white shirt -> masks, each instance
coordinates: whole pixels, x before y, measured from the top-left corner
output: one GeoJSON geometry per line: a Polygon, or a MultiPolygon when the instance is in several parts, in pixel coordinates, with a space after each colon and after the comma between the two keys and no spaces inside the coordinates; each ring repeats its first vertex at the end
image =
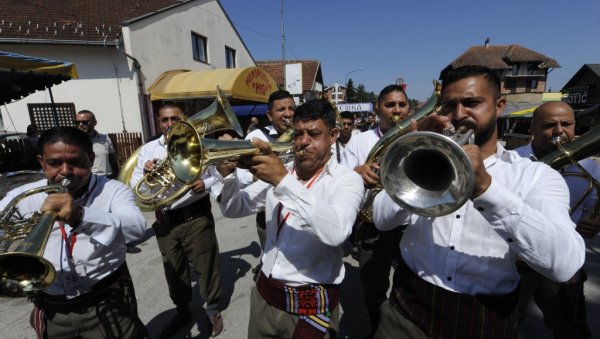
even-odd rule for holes
{"type": "Polygon", "coordinates": [[[103,175],[112,175],[112,168],[109,159],[109,155],[115,153],[112,143],[110,139],[107,135],[96,132],[95,136],[92,139],[93,145],[93,149],[95,156],[94,163],[92,168],[92,172],[96,174],[103,175]]]}
{"type": "MultiPolygon", "coordinates": [[[[149,160],[157,159],[162,160],[167,158],[167,143],[166,145],[164,135],[159,138],[145,144],[140,151],[137,164],[132,174],[130,181],[131,188],[134,189],[138,181],[142,179],[144,175],[144,164],[149,160]]],[[[198,200],[208,194],[209,191],[215,182],[211,175],[216,171],[213,166],[209,166],[207,170],[203,170],[201,177],[205,185],[205,191],[201,193],[197,194],[190,190],[171,205],[162,210],[170,210],[186,206],[198,200]]],[[[178,181],[174,189],[181,187],[182,183],[178,181]]]]}
{"type": "Polygon", "coordinates": [[[359,208],[363,192],[362,178],[356,173],[341,166],[331,158],[309,189],[298,180],[295,174],[289,174],[275,187],[260,180],[242,189],[236,175],[237,170],[224,179],[225,183],[221,194],[220,205],[224,216],[231,218],[238,218],[262,211],[266,212],[266,228],[267,236],[262,261],[262,272],[266,275],[290,284],[340,284],[344,277],[343,253],[342,245],[350,233],[359,208]],[[277,236],[278,221],[283,224],[277,236]],[[279,209],[280,202],[283,206],[280,214],[279,209]],[[283,218],[289,212],[289,218],[283,218]]]}
{"type": "Polygon", "coordinates": [[[341,160],[345,149],[347,145],[339,141],[339,137],[338,135],[338,140],[333,144],[331,145],[331,149],[332,157],[341,164],[341,160]],[[339,162],[338,159],[338,154],[339,156],[339,162]]]}
{"type": "Polygon", "coordinates": [[[366,162],[368,155],[372,148],[379,140],[383,134],[378,127],[375,129],[367,130],[351,137],[344,150],[341,163],[344,166],[352,170],[357,166],[362,165],[366,162]]]}
{"type": "Polygon", "coordinates": [[[497,153],[485,159],[484,164],[488,173],[492,176],[491,184],[482,195],[473,200],[469,200],[456,212],[438,218],[422,217],[400,209],[383,190],[374,200],[374,222],[379,229],[387,230],[404,223],[409,223],[400,242],[400,250],[405,263],[422,279],[448,290],[474,295],[481,294],[505,294],[514,290],[519,280],[515,265],[516,258],[521,258],[535,270],[552,280],[566,281],[582,266],[585,258],[585,246],[568,214],[569,202],[567,186],[561,176],[547,165],[519,157],[516,152],[506,150],[497,143],[497,153]]]}
{"type": "MultiPolygon", "coordinates": [[[[583,195],[588,187],[588,179],[569,175],[564,177],[565,180],[569,189],[570,197],[570,205],[571,209],[583,195]]],[[[578,223],[582,217],[588,214],[592,209],[596,200],[598,191],[592,190],[587,196],[582,204],[572,213],[571,218],[573,222],[578,223]]],[[[594,160],[587,158],[578,162],[591,176],[597,180],[600,180],[600,167],[594,160]]],[[[534,153],[531,143],[530,143],[514,150],[521,156],[528,158],[534,161],[538,160],[534,153]]],[[[581,173],[581,170],[575,165],[571,164],[566,166],[565,166],[558,171],[561,173],[581,173]]]]}
{"type": "MultiPolygon", "coordinates": [[[[49,294],[73,297],[88,292],[93,285],[113,272],[125,262],[126,254],[126,248],[125,243],[141,239],[145,232],[146,222],[144,217],[135,203],[135,199],[129,188],[120,182],[108,179],[103,176],[92,175],[86,194],[74,202],[83,207],[84,213],[82,222],[76,229],[76,235],[71,259],[58,222],[54,224],[43,255],[56,269],[56,279],[45,292],[49,294]]],[[[38,193],[22,200],[17,206],[19,213],[26,217],[39,210],[48,195],[44,193],[38,193]]],[[[47,179],[37,181],[21,186],[9,192],[0,203],[0,209],[4,208],[16,195],[30,189],[47,185],[47,179]]],[[[70,225],[64,223],[68,244],[72,241],[73,229],[70,225]]]]}
{"type": "MultiPolygon", "coordinates": [[[[258,128],[247,134],[244,140],[252,140],[253,138],[257,138],[266,142],[270,143],[276,140],[278,136],[277,132],[273,126],[267,126],[263,128],[268,131],[268,135],[264,133],[263,129],[258,128]]],[[[250,185],[254,179],[252,173],[248,170],[242,169],[237,170],[238,180],[244,185],[250,185]]]]}

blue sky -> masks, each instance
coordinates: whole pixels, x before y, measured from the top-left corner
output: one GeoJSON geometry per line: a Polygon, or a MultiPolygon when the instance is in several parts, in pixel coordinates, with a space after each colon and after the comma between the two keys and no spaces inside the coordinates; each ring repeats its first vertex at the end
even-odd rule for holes
{"type": "MultiPolygon", "coordinates": [[[[377,93],[385,86],[402,77],[408,85],[407,91],[410,98],[424,100],[432,93],[432,80],[438,78],[440,70],[471,46],[482,45],[488,36],[492,45],[518,44],[555,59],[562,67],[550,72],[548,87],[557,92],[586,63],[600,63],[600,0],[558,1],[554,0],[456,1],[347,1],[284,0],[286,47],[286,59],[320,59],[325,85],[343,83],[347,73],[360,68],[365,69],[348,75],[356,84],[363,83],[368,90],[377,93]]],[[[281,0],[219,0],[256,60],[268,60],[281,59],[281,0]]]]}

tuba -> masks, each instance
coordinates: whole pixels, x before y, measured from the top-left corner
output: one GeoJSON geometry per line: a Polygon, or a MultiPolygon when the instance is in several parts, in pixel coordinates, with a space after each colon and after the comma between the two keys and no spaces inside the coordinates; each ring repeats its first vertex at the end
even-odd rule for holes
{"type": "MultiPolygon", "coordinates": [[[[600,183],[586,170],[577,162],[599,152],[600,150],[600,124],[567,145],[562,145],[562,140],[560,136],[554,136],[551,140],[558,148],[541,159],[541,161],[557,170],[569,164],[575,165],[581,172],[561,172],[562,177],[567,177],[571,176],[585,178],[588,182],[587,188],[584,192],[571,207],[570,212],[571,215],[583,204],[587,197],[595,191],[597,195],[600,195],[600,183]]],[[[592,209],[587,216],[591,218],[597,217],[600,213],[600,196],[597,196],[592,209]]]]}
{"type": "MultiPolygon", "coordinates": [[[[154,170],[143,177],[136,185],[133,190],[139,206],[145,209],[156,210],[170,205],[176,201],[189,191],[187,185],[178,180],[173,172],[169,158],[167,157],[157,163],[154,170]]],[[[191,128],[195,138],[202,138],[207,134],[223,130],[233,130],[241,136],[243,131],[231,107],[229,102],[222,92],[218,87],[218,95],[210,106],[188,118],[186,121],[187,125],[191,128]]],[[[119,176],[119,180],[128,184],[134,169],[137,164],[140,147],[130,157],[126,162],[119,176]]]]}
{"type": "Polygon", "coordinates": [[[5,207],[0,216],[0,295],[12,297],[24,297],[31,296],[44,290],[50,286],[55,279],[56,271],[52,264],[42,256],[56,217],[56,212],[34,213],[30,219],[11,220],[16,210],[17,204],[26,197],[40,193],[56,193],[65,191],[66,186],[70,183],[68,179],[63,179],[60,185],[51,185],[30,189],[18,195],[5,207]],[[21,243],[13,248],[16,241],[22,239],[21,243]]]}
{"type": "MultiPolygon", "coordinates": [[[[388,147],[395,141],[410,131],[410,122],[414,119],[418,121],[424,118],[430,114],[438,111],[440,107],[441,89],[441,85],[438,81],[434,81],[434,92],[424,106],[401,121],[393,120],[395,126],[386,132],[372,148],[367,157],[366,164],[370,163],[377,162],[382,156],[388,147]]],[[[365,221],[369,222],[373,222],[372,205],[375,197],[383,188],[380,184],[370,190],[363,206],[359,212],[359,216],[365,221]]]]}

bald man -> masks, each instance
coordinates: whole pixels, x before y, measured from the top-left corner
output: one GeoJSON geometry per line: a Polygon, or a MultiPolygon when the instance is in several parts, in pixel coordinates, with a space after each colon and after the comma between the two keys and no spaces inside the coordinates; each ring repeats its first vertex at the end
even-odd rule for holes
{"type": "MultiPolygon", "coordinates": [[[[519,323],[523,320],[532,296],[544,315],[546,326],[552,330],[555,338],[585,338],[591,336],[586,320],[585,299],[583,292],[583,284],[587,277],[583,268],[578,271],[573,278],[562,284],[546,279],[522,263],[518,269],[522,277],[521,284],[521,297],[518,310],[519,323]]],[[[534,111],[531,126],[532,142],[515,150],[523,157],[540,160],[558,148],[552,143],[552,139],[557,136],[561,136],[561,144],[566,145],[575,139],[575,117],[573,109],[567,104],[562,102],[548,102],[541,105],[534,111]]],[[[569,176],[564,178],[570,190],[571,218],[576,225],[576,230],[585,238],[592,238],[598,233],[599,227],[598,218],[589,219],[589,213],[597,197],[597,192],[592,192],[578,208],[572,209],[587,187],[587,180],[577,177],[569,176]]],[[[579,165],[586,169],[596,180],[600,179],[600,166],[593,160],[588,158],[579,161],[579,165]]],[[[558,170],[562,172],[582,172],[576,165],[568,165],[558,170]]]]}

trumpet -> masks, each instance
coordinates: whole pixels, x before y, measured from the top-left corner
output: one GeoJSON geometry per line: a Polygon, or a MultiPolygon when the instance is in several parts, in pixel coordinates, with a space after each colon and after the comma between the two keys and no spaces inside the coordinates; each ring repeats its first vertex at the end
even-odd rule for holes
{"type": "MultiPolygon", "coordinates": [[[[600,150],[600,124],[567,145],[563,145],[563,138],[559,136],[552,137],[551,142],[558,148],[544,157],[540,160],[555,169],[559,169],[568,164],[573,164],[578,168],[580,172],[561,172],[562,177],[578,177],[586,179],[588,182],[586,189],[571,207],[570,212],[571,216],[584,203],[587,197],[595,191],[597,195],[600,195],[600,184],[578,161],[586,158],[596,153],[600,150]]],[[[592,208],[587,217],[592,219],[600,215],[600,197],[597,196],[592,208]]]]}
{"type": "Polygon", "coordinates": [[[418,215],[434,217],[449,214],[461,207],[471,197],[475,184],[475,175],[470,159],[461,146],[467,143],[473,143],[474,139],[473,130],[461,125],[456,131],[452,130],[444,131],[444,134],[423,131],[406,134],[389,146],[381,160],[381,184],[392,200],[405,209],[418,215]]]}
{"type": "Polygon", "coordinates": [[[26,191],[14,197],[1,213],[0,218],[0,295],[15,297],[25,297],[34,295],[48,288],[55,279],[56,273],[54,266],[47,260],[43,256],[47,241],[50,234],[56,218],[56,212],[36,213],[29,219],[11,220],[16,211],[17,204],[26,197],[40,193],[52,193],[65,192],[67,187],[71,182],[67,179],[63,179],[60,185],[51,185],[34,188],[26,191]],[[21,243],[11,250],[16,241],[23,239],[21,243]]]}

